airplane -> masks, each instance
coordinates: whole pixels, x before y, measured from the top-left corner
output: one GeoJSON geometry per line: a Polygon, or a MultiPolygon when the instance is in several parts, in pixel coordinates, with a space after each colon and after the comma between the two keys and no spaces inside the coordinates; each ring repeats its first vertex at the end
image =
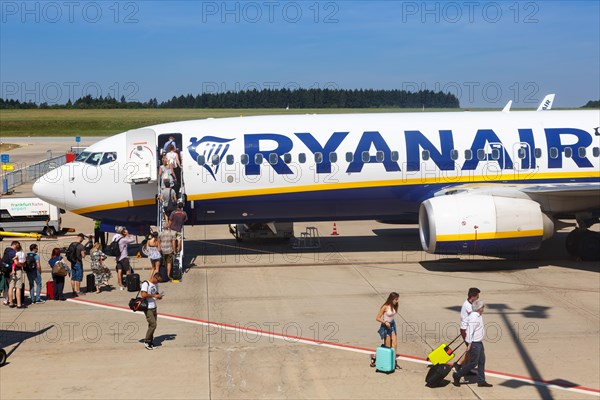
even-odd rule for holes
{"type": "Polygon", "coordinates": [[[39,198],[80,215],[100,220],[105,224],[126,225],[132,231],[146,232],[157,221],[158,163],[160,150],[170,135],[176,138],[182,162],[179,195],[190,218],[188,224],[271,224],[311,221],[374,220],[388,223],[418,223],[421,245],[426,252],[445,254],[496,254],[535,251],[564,224],[562,219],[575,219],[578,225],[566,238],[567,251],[586,261],[600,258],[600,234],[587,229],[600,221],[600,110],[545,110],[531,111],[442,112],[259,116],[172,122],[120,133],[91,145],[72,162],[51,170],[34,184],[33,191],[39,198]]]}

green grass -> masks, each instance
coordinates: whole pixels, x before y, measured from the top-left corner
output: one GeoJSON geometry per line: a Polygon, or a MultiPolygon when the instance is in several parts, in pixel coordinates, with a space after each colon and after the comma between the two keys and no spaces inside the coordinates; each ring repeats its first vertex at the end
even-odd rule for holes
{"type": "MultiPolygon", "coordinates": [[[[409,109],[387,108],[385,109],[297,109],[293,110],[277,109],[148,109],[82,110],[0,110],[0,138],[12,137],[31,136],[107,136],[133,129],[156,124],[176,121],[197,119],[263,115],[321,114],[344,113],[414,112],[422,109],[409,109]]],[[[457,109],[429,109],[425,111],[460,111],[457,109]]]]}

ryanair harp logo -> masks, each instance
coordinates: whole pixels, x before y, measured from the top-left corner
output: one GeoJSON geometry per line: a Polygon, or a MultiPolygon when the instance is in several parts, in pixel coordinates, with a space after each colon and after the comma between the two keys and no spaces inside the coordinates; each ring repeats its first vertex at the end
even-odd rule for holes
{"type": "Polygon", "coordinates": [[[215,180],[220,165],[220,161],[225,157],[230,146],[228,143],[235,139],[225,139],[211,136],[207,136],[198,141],[195,137],[190,138],[190,144],[188,148],[189,153],[194,160],[208,171],[215,180]],[[217,155],[219,161],[213,164],[213,159],[217,159],[217,155]]]}

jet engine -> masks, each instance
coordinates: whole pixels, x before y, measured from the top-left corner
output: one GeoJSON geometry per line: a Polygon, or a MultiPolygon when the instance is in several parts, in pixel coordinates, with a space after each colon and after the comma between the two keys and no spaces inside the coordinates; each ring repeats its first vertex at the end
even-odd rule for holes
{"type": "Polygon", "coordinates": [[[455,254],[478,254],[483,255],[538,250],[542,241],[552,236],[554,232],[554,224],[552,219],[542,212],[538,203],[528,199],[503,197],[488,195],[459,194],[435,197],[425,201],[421,204],[419,212],[419,234],[423,249],[430,253],[455,254]]]}

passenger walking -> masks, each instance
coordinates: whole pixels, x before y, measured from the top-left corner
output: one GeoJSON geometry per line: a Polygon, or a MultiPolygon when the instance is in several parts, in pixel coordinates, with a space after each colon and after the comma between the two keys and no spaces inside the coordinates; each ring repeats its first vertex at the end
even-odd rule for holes
{"type": "MultiPolygon", "coordinates": [[[[384,345],[389,348],[393,347],[397,356],[397,329],[394,317],[398,310],[399,293],[391,292],[386,301],[381,307],[377,315],[376,320],[381,324],[378,332],[382,340],[384,340],[384,345]]],[[[375,356],[371,356],[371,366],[375,367],[375,356]]],[[[398,365],[396,360],[396,368],[401,369],[398,365]]]]}
{"type": "Polygon", "coordinates": [[[94,276],[96,291],[97,294],[101,292],[101,286],[108,285],[108,281],[111,276],[110,270],[105,266],[103,262],[108,256],[101,251],[101,243],[95,243],[90,252],[91,265],[91,269],[94,276]]]}
{"type": "Polygon", "coordinates": [[[71,284],[73,297],[77,297],[84,294],[81,290],[81,282],[83,279],[83,260],[86,256],[86,247],[82,244],[85,237],[84,233],[79,233],[75,242],[72,242],[66,252],[66,256],[71,265],[71,284]]]}
{"type": "Polygon", "coordinates": [[[41,299],[42,271],[40,261],[40,257],[38,253],[38,245],[34,243],[30,245],[30,252],[26,256],[26,272],[28,277],[30,298],[32,304],[41,303],[45,303],[45,301],[41,299]]]}
{"type": "MultiPolygon", "coordinates": [[[[466,335],[467,324],[467,320],[469,316],[472,312],[472,303],[479,299],[480,293],[480,289],[472,287],[468,290],[467,297],[461,308],[460,317],[460,334],[468,347],[469,343],[465,341],[466,335]]],[[[454,365],[455,370],[457,371],[461,369],[463,363],[467,362],[468,352],[465,352],[463,355],[454,365]]]]}
{"type": "Polygon", "coordinates": [[[181,162],[175,146],[171,145],[168,149],[169,149],[168,153],[165,156],[169,164],[172,168],[174,173],[175,183],[172,185],[176,193],[179,193],[179,189],[181,184],[181,162]]]}
{"type": "Polygon", "coordinates": [[[120,232],[116,231],[121,235],[117,238],[120,254],[116,257],[117,263],[116,267],[118,276],[118,283],[121,291],[126,289],[123,283],[122,276],[124,274],[129,275],[132,273],[130,264],[129,260],[128,249],[128,245],[136,240],[133,236],[129,236],[127,228],[121,226],[120,232]]]}
{"type": "Polygon", "coordinates": [[[471,369],[477,366],[477,387],[492,387],[493,385],[486,382],[485,375],[485,355],[484,346],[482,341],[485,336],[485,329],[482,315],[486,304],[481,300],[477,300],[472,303],[472,311],[467,320],[466,336],[465,340],[468,344],[467,348],[468,358],[463,367],[458,371],[453,374],[453,384],[458,387],[460,384],[460,378],[469,373],[471,369]]]}
{"type": "Polygon", "coordinates": [[[101,231],[101,221],[99,220],[94,220],[94,244],[100,242],[101,244],[101,248],[99,249],[103,250],[106,246],[106,237],[105,233],[101,231]]]}
{"type": "Polygon", "coordinates": [[[170,223],[166,221],[165,227],[159,235],[161,254],[162,252],[162,263],[166,266],[167,270],[167,276],[170,281],[171,273],[172,266],[173,264],[174,252],[176,248],[176,235],[174,231],[170,229],[170,223]]]}
{"type": "Polygon", "coordinates": [[[144,281],[141,286],[141,297],[147,299],[148,307],[146,311],[144,311],[148,325],[147,332],[144,341],[145,349],[152,350],[155,348],[153,343],[154,335],[157,325],[157,310],[156,299],[160,300],[163,296],[159,293],[158,284],[161,280],[161,276],[160,273],[154,273],[148,281],[144,281]]]}
{"type": "Polygon", "coordinates": [[[169,220],[171,229],[176,233],[176,245],[175,253],[177,254],[181,251],[182,231],[184,223],[188,220],[187,213],[183,209],[184,205],[182,202],[178,202],[177,207],[175,211],[170,214],[169,220]]]}
{"type": "Polygon", "coordinates": [[[23,269],[26,257],[18,241],[14,249],[16,251],[12,265],[12,271],[10,277],[8,292],[9,304],[11,308],[15,308],[15,300],[13,297],[13,289],[15,289],[16,303],[16,307],[20,309],[22,308],[26,308],[24,304],[22,304],[21,294],[24,286],[24,273],[23,269]]]}
{"type": "Polygon", "coordinates": [[[173,167],[169,164],[167,159],[164,156],[162,159],[162,164],[159,168],[158,174],[160,181],[162,190],[165,186],[165,182],[169,182],[170,186],[173,187],[176,181],[174,172],[173,167]]]}
{"type": "Polygon", "coordinates": [[[156,273],[161,272],[159,271],[162,255],[161,257],[160,241],[158,238],[159,235],[157,231],[151,233],[151,236],[146,243],[146,251],[150,260],[151,264],[151,269],[150,278],[156,273]]]}
{"type": "Polygon", "coordinates": [[[55,275],[54,270],[55,264],[60,261],[66,269],[68,276],[71,276],[71,272],[67,265],[66,260],[63,259],[60,248],[54,248],[51,253],[51,257],[48,263],[52,272],[52,279],[54,284],[53,297],[55,301],[61,300],[62,301],[66,300],[63,293],[64,289],[65,280],[65,276],[55,275]]]}
{"type": "Polygon", "coordinates": [[[166,221],[169,217],[172,211],[174,211],[176,206],[176,192],[172,189],[169,181],[164,181],[164,187],[161,191],[159,197],[159,201],[161,201],[166,221]]]}
{"type": "Polygon", "coordinates": [[[0,281],[0,291],[2,292],[3,300],[3,305],[9,305],[9,283],[11,279],[14,261],[16,254],[16,246],[21,244],[17,241],[12,241],[11,245],[5,249],[2,258],[1,262],[0,281]]]}

